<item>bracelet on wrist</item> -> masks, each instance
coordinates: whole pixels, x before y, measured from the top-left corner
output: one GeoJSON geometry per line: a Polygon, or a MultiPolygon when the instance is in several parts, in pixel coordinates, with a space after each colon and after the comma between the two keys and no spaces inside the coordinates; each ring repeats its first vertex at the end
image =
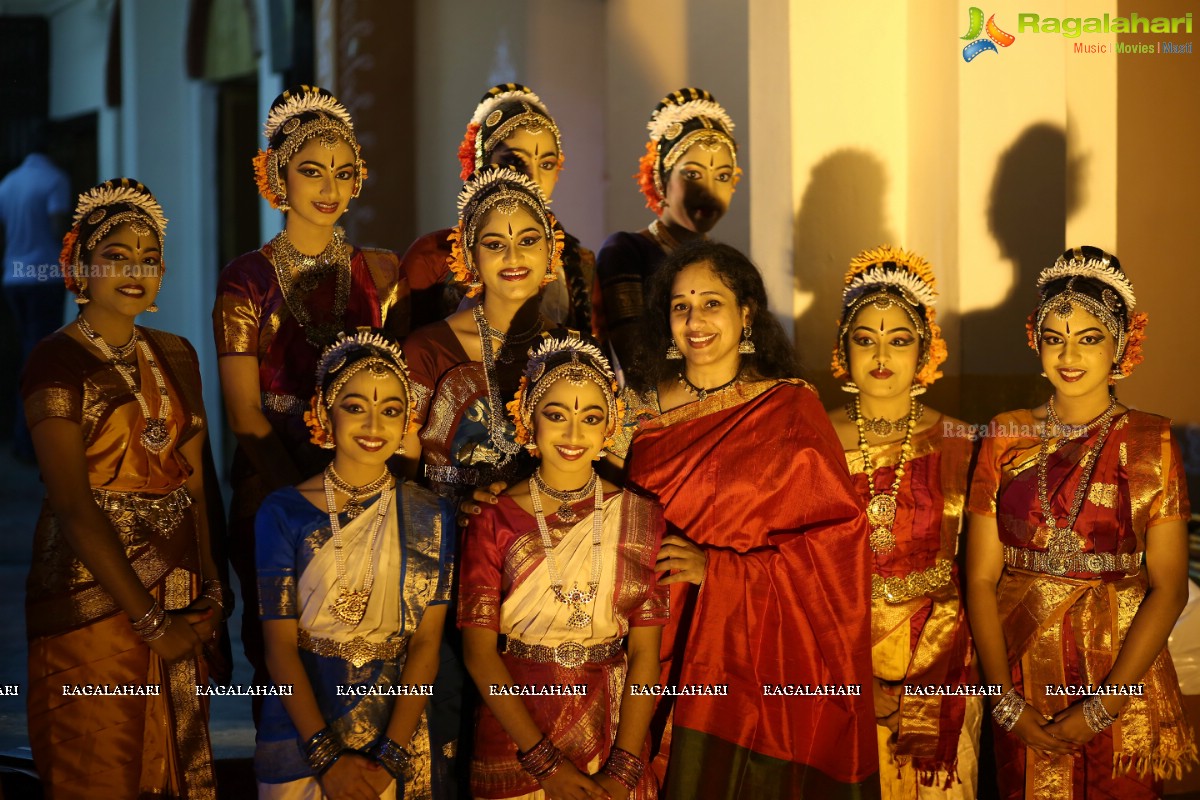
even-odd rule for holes
{"type": "Polygon", "coordinates": [[[1011,731],[1025,709],[1027,702],[1014,686],[1000,699],[992,710],[992,716],[996,723],[1006,731],[1011,731]]]}
{"type": "Polygon", "coordinates": [[[367,755],[383,767],[402,785],[411,779],[413,770],[411,753],[397,743],[384,733],[368,748],[367,755]]]}
{"type": "Polygon", "coordinates": [[[1113,725],[1119,715],[1111,715],[1104,706],[1099,695],[1093,695],[1084,701],[1082,705],[1083,716],[1089,728],[1096,733],[1100,733],[1113,725]]]}
{"type": "Polygon", "coordinates": [[[328,726],[314,734],[302,747],[304,756],[309,765],[317,776],[324,774],[346,750],[334,736],[328,726]]]}
{"type": "Polygon", "coordinates": [[[517,757],[520,764],[525,771],[540,782],[551,776],[561,767],[564,757],[547,736],[543,736],[531,749],[523,753],[518,750],[517,757]]]}
{"type": "Polygon", "coordinates": [[[157,599],[152,598],[152,602],[149,608],[141,618],[135,621],[131,619],[132,626],[135,631],[139,631],[148,627],[157,611],[161,610],[157,599]]]}
{"type": "Polygon", "coordinates": [[[202,584],[200,597],[208,599],[217,605],[220,610],[223,619],[227,617],[226,591],[224,585],[217,579],[205,579],[202,584]]]}
{"type": "Polygon", "coordinates": [[[632,793],[636,788],[641,779],[645,766],[641,759],[626,750],[614,747],[611,751],[602,769],[603,773],[621,785],[628,791],[632,793]]]}

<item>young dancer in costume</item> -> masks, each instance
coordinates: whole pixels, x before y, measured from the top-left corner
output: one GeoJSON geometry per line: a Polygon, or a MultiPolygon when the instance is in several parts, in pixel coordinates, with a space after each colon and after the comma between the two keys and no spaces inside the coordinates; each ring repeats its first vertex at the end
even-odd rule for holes
{"type": "Polygon", "coordinates": [[[352,335],[343,334],[322,356],[316,374],[317,389],[306,417],[315,443],[333,453],[332,464],[300,484],[274,492],[263,504],[256,523],[258,580],[268,667],[274,684],[291,687],[291,695],[267,697],[258,731],[255,765],[261,798],[375,797],[444,797],[432,761],[426,712],[439,660],[439,649],[450,592],[450,555],[454,534],[451,511],[426,489],[392,477],[386,461],[401,449],[411,420],[413,398],[400,348],[378,333],[364,328],[352,335]]]}
{"type": "Polygon", "coordinates": [[[139,313],[154,310],[164,271],[165,218],[157,200],[141,183],[123,178],[104,182],[80,195],[61,257],[67,287],[81,307],[78,319],[39,343],[22,377],[22,393],[47,495],[36,532],[26,605],[26,625],[29,638],[28,726],[35,764],[48,797],[216,797],[206,709],[195,688],[208,682],[204,647],[213,643],[226,598],[210,548],[202,466],[206,427],[197,357],[186,339],[134,324],[139,313]],[[134,692],[113,696],[73,695],[69,687],[134,687],[134,692]],[[136,687],[158,687],[157,695],[136,691],[136,687]]]}
{"type": "Polygon", "coordinates": [[[975,797],[981,701],[978,697],[928,691],[972,686],[970,636],[961,597],[956,561],[973,447],[969,426],[921,404],[917,397],[938,378],[947,351],[936,320],[937,286],[930,266],[914,253],[885,246],[856,255],[847,273],[832,370],[855,399],[828,414],[844,450],[856,492],[868,512],[872,558],[872,683],[884,798],[975,797]]]}
{"type": "Polygon", "coordinates": [[[1070,249],[1038,276],[1039,302],[1028,324],[1029,340],[1054,391],[1045,406],[996,416],[981,449],[971,488],[967,578],[970,619],[985,683],[1002,685],[1006,693],[993,707],[997,771],[1002,798],[1160,797],[1162,779],[1196,763],[1196,743],[1182,712],[1178,681],[1165,645],[1187,598],[1186,483],[1167,419],[1121,405],[1114,386],[1141,362],[1146,315],[1135,311],[1135,294],[1116,257],[1095,247],[1070,249]]]}
{"type": "Polygon", "coordinates": [[[661,628],[668,616],[666,589],[656,584],[655,561],[662,529],[661,511],[650,501],[599,479],[591,464],[603,454],[621,420],[622,410],[613,373],[597,346],[572,334],[543,340],[533,351],[511,410],[519,441],[539,457],[539,465],[530,480],[518,482],[471,521],[461,564],[459,622],[463,629],[467,664],[485,702],[477,722],[471,784],[475,798],[597,797],[656,797],[654,779],[644,768],[648,757],[647,734],[655,698],[650,692],[633,693],[658,681],[661,628]],[[558,696],[504,695],[491,687],[557,685],[586,686],[586,693],[558,696]]]}

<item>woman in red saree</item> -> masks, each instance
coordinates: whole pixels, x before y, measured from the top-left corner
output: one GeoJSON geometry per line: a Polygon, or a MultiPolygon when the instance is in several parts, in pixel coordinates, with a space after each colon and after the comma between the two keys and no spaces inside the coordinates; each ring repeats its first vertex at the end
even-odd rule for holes
{"type": "Polygon", "coordinates": [[[1043,407],[1004,413],[992,420],[973,479],[967,573],[970,617],[984,679],[1007,692],[993,708],[997,770],[1002,798],[1061,798],[1109,797],[1133,800],[1162,796],[1162,780],[1196,763],[1195,736],[1183,716],[1179,684],[1165,643],[1187,599],[1186,521],[1190,512],[1179,454],[1166,419],[1120,405],[1112,385],[1140,363],[1146,316],[1135,312],[1135,294],[1116,257],[1095,247],[1069,249],[1038,277],[1039,303],[1028,324],[1029,340],[1055,392],[1043,407]]]}
{"type": "Polygon", "coordinates": [[[203,647],[213,640],[226,599],[209,542],[202,465],[206,428],[196,353],[186,339],[133,324],[138,313],[152,311],[161,283],[165,219],[158,202],[141,183],[123,179],[104,182],[81,195],[62,251],[63,274],[81,309],[78,319],[40,342],[23,373],[21,391],[47,494],[37,528],[26,600],[26,625],[29,638],[28,728],[35,764],[48,798],[214,798],[216,793],[205,705],[196,694],[209,675],[203,647]]]}
{"type": "Polygon", "coordinates": [[[969,690],[974,683],[971,672],[972,649],[956,563],[973,446],[972,428],[928,407],[916,398],[940,376],[947,349],[936,320],[936,283],[930,266],[917,254],[885,246],[856,255],[847,273],[832,371],[855,400],[829,412],[872,529],[872,659],[882,795],[887,800],[976,797],[981,699],[957,693],[933,694],[929,689],[969,690]]]}
{"type": "Polygon", "coordinates": [[[648,356],[643,364],[642,421],[628,458],[628,485],[656,497],[668,524],[657,566],[671,586],[671,620],[664,631],[662,684],[692,694],[662,699],[652,734],[662,767],[668,745],[664,796],[675,798],[876,797],[879,790],[870,685],[870,555],[865,518],[850,481],[840,446],[814,391],[798,378],[791,346],[769,312],[760,273],[743,255],[727,245],[698,241],[679,247],[650,280],[648,311],[648,356]]]}

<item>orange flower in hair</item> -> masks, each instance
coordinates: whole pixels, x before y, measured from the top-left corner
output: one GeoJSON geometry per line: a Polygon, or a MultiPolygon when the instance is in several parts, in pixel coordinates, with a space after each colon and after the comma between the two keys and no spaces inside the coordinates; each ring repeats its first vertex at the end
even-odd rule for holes
{"type": "Polygon", "coordinates": [[[466,297],[475,297],[482,293],[482,285],[470,285],[479,283],[477,277],[469,268],[466,263],[464,251],[462,244],[462,233],[459,226],[455,226],[447,237],[450,247],[451,253],[447,261],[449,267],[456,281],[467,289],[466,297]]]}
{"type": "Polygon", "coordinates": [[[663,208],[662,203],[663,198],[659,197],[655,184],[654,173],[657,166],[657,143],[651,140],[646,143],[646,153],[639,159],[639,170],[634,176],[642,193],[646,198],[646,206],[657,215],[661,214],[663,208]]]}
{"type": "Polygon", "coordinates": [[[1036,352],[1040,352],[1038,345],[1038,332],[1036,329],[1036,311],[1029,313],[1025,325],[1027,337],[1027,343],[1030,348],[1036,352]]]}
{"type": "Polygon", "coordinates": [[[468,124],[464,138],[458,149],[458,158],[461,165],[460,178],[465,182],[475,170],[475,153],[477,137],[481,127],[477,122],[468,124]]]}
{"type": "Polygon", "coordinates": [[[1129,376],[1144,359],[1142,351],[1146,337],[1146,329],[1148,322],[1148,316],[1143,312],[1135,312],[1130,320],[1124,354],[1118,366],[1119,372],[1125,376],[1129,376]]]}
{"type": "Polygon", "coordinates": [[[59,258],[60,268],[62,272],[66,289],[78,295],[81,289],[74,273],[74,252],[79,236],[79,225],[74,225],[63,238],[63,246],[59,258]]]}
{"type": "Polygon", "coordinates": [[[948,349],[945,341],[942,337],[940,327],[936,321],[936,311],[932,308],[927,308],[928,328],[929,345],[926,363],[918,373],[914,376],[914,380],[921,386],[929,386],[944,375],[938,368],[948,358],[948,349]]]}
{"type": "Polygon", "coordinates": [[[265,151],[260,149],[252,160],[255,179],[259,194],[274,208],[278,209],[282,204],[282,199],[276,193],[271,190],[268,176],[269,150],[265,151]]]}
{"type": "Polygon", "coordinates": [[[303,417],[304,421],[310,432],[310,440],[312,444],[319,446],[324,446],[329,440],[329,434],[322,425],[320,419],[320,413],[318,408],[319,398],[319,392],[310,399],[310,408],[304,412],[303,417]]]}

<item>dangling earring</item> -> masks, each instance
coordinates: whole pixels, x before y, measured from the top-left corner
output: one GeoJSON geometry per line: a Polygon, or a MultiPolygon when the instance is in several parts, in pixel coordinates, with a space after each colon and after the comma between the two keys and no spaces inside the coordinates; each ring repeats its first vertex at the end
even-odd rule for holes
{"type": "Polygon", "coordinates": [[[847,393],[853,394],[857,394],[861,391],[854,381],[848,381],[840,385],[841,390],[847,393]]]}
{"type": "Polygon", "coordinates": [[[608,453],[606,449],[602,448],[597,453],[597,454],[593,460],[596,461],[601,459],[605,457],[608,453]]]}
{"type": "Polygon", "coordinates": [[[910,397],[917,397],[923,394],[927,391],[927,387],[914,383],[910,389],[910,397]]]}
{"type": "Polygon", "coordinates": [[[403,444],[402,444],[394,451],[394,455],[399,456],[403,455],[405,452],[405,448],[403,444]]]}
{"type": "Polygon", "coordinates": [[[160,309],[155,301],[151,301],[153,302],[147,307],[146,311],[150,313],[157,313],[160,309]]]}
{"type": "Polygon", "coordinates": [[[79,305],[84,305],[90,302],[90,298],[86,295],[86,284],[81,286],[79,292],[74,298],[74,302],[79,305]]]}
{"type": "Polygon", "coordinates": [[[1039,373],[1041,377],[1046,378],[1048,377],[1047,373],[1044,370],[1039,373]]]}
{"type": "Polygon", "coordinates": [[[320,444],[320,448],[330,450],[336,447],[332,432],[322,424],[323,439],[320,444]]]}
{"type": "Polygon", "coordinates": [[[540,453],[536,444],[531,442],[524,445],[525,449],[535,458],[540,457],[540,453]]]}
{"type": "Polygon", "coordinates": [[[665,358],[668,360],[679,360],[683,359],[683,355],[673,338],[665,354],[665,358]]]}
{"type": "Polygon", "coordinates": [[[749,325],[743,325],[742,338],[736,351],[740,354],[753,354],[757,351],[751,338],[752,330],[749,325]]]}

